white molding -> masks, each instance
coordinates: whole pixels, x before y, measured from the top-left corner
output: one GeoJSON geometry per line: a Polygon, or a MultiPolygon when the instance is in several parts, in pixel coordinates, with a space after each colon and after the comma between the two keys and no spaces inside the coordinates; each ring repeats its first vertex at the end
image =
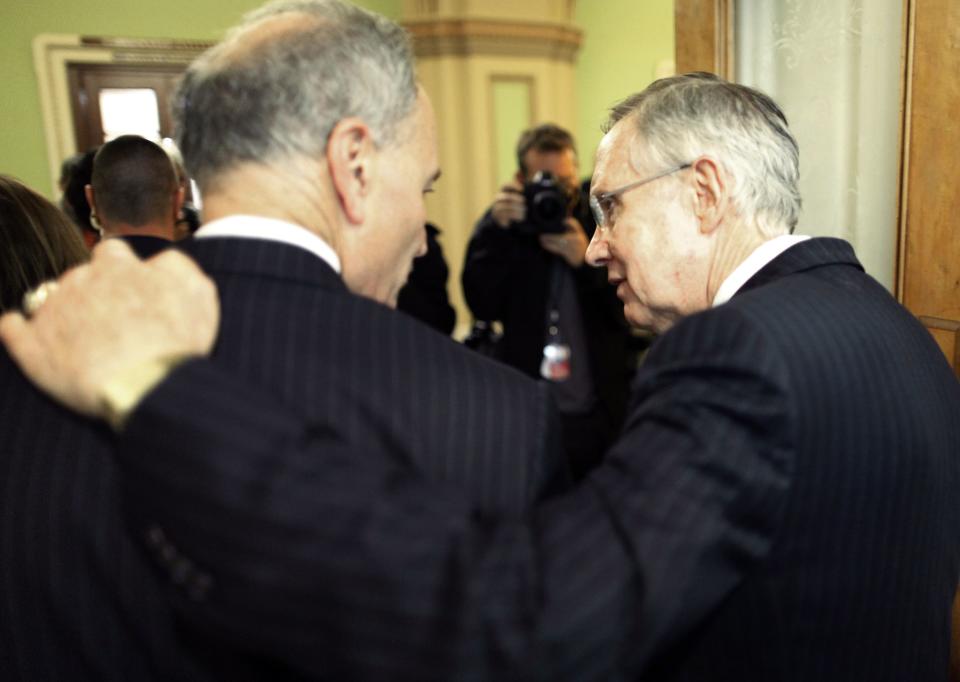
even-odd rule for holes
{"type": "Polygon", "coordinates": [[[58,34],[38,34],[33,41],[33,53],[47,152],[48,170],[53,194],[57,194],[57,184],[60,166],[63,160],[76,152],[76,148],[67,78],[67,65],[72,61],[99,63],[112,61],[109,50],[91,50],[83,48],[80,35],[58,34]]]}

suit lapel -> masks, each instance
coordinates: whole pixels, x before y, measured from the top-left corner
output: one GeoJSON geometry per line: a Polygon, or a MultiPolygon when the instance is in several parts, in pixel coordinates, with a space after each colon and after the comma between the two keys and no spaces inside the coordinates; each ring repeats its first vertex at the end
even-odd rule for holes
{"type": "Polygon", "coordinates": [[[812,238],[794,245],[779,255],[763,267],[736,292],[735,296],[786,276],[829,265],[850,265],[862,271],[863,267],[856,257],[851,245],[844,240],[833,238],[812,238]]]}

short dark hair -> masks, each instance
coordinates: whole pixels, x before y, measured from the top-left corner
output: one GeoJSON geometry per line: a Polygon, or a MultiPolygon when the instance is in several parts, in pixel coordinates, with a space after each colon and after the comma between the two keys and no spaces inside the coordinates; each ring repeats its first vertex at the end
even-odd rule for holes
{"type": "Polygon", "coordinates": [[[88,253],[78,230],[64,213],[48,200],[11,177],[0,174],[0,312],[17,308],[21,303],[24,294],[44,281],[58,277],[62,272],[88,258],[88,253]]]}
{"type": "Polygon", "coordinates": [[[94,190],[97,209],[101,220],[122,222],[134,226],[142,226],[171,212],[171,197],[178,187],[177,176],[171,159],[160,146],[144,138],[134,135],[124,135],[104,144],[94,158],[91,184],[94,190]]]}
{"type": "Polygon", "coordinates": [[[522,173],[526,174],[527,170],[525,166],[524,158],[531,149],[540,152],[560,152],[570,149],[576,154],[576,147],[573,137],[570,132],[554,124],[546,123],[527,130],[522,133],[518,141],[516,150],[518,166],[522,173]]]}
{"type": "Polygon", "coordinates": [[[90,208],[85,195],[85,186],[91,182],[92,176],[93,162],[96,152],[96,148],[77,155],[75,163],[71,164],[70,175],[63,193],[64,209],[80,229],[87,232],[96,232],[90,221],[90,208]]]}
{"type": "Polygon", "coordinates": [[[61,193],[65,191],[71,179],[76,172],[78,167],[84,156],[81,152],[67,158],[62,162],[60,172],[58,183],[61,193]]]}

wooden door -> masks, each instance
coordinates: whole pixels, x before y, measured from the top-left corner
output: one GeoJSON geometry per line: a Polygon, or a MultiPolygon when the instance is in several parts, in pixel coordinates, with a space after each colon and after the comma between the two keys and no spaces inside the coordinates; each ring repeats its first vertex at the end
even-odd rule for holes
{"type": "Polygon", "coordinates": [[[960,54],[955,38],[960,34],[960,4],[954,0],[910,0],[907,4],[907,52],[905,76],[904,144],[897,296],[929,329],[960,376],[960,219],[960,184],[956,180],[960,174],[960,125],[956,116],[960,108],[960,83],[955,76],[960,70],[960,54]]]}
{"type": "Polygon", "coordinates": [[[82,64],[68,65],[68,79],[77,150],[83,151],[97,147],[105,141],[100,104],[100,93],[105,90],[132,90],[143,89],[152,90],[156,96],[159,125],[159,137],[172,137],[173,127],[170,111],[177,83],[186,65],[172,64],[140,65],[98,64],[82,64]]]}

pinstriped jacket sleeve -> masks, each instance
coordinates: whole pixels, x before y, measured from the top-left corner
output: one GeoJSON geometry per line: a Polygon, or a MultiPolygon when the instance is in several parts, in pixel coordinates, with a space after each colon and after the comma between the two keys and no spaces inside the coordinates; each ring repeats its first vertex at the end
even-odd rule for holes
{"type": "Polygon", "coordinates": [[[527,519],[492,522],[476,516],[455,489],[432,484],[382,459],[345,449],[334,429],[306,431],[292,415],[204,361],[189,362],[152,393],[132,418],[119,446],[132,525],[139,534],[160,526],[183,553],[212,576],[212,586],[200,601],[184,597],[178,605],[186,622],[200,632],[213,632],[240,647],[280,660],[299,673],[336,679],[617,679],[638,674],[703,621],[769,549],[788,492],[792,458],[787,377],[778,356],[748,322],[710,314],[680,324],[651,355],[639,379],[626,431],[604,465],[576,491],[543,503],[527,519]]]}

